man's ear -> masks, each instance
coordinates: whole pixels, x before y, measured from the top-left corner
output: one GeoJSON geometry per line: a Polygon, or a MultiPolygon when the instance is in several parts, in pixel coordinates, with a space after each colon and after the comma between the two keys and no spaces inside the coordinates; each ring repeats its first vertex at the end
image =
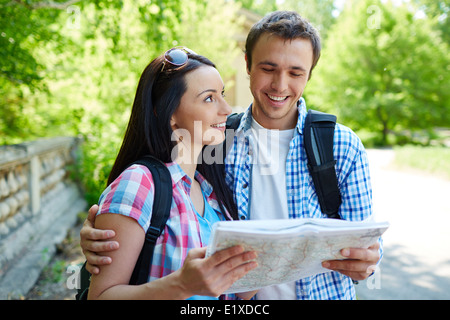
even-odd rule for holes
{"type": "Polygon", "coordinates": [[[247,53],[245,53],[245,57],[246,65],[247,74],[250,75],[250,71],[248,61],[247,53]]]}

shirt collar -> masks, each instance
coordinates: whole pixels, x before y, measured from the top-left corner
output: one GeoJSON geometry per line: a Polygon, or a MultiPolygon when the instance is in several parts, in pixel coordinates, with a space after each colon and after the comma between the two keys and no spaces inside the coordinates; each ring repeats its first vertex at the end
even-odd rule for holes
{"type": "MultiPolygon", "coordinates": [[[[189,177],[176,162],[165,163],[168,168],[172,178],[173,184],[174,185],[178,183],[182,180],[186,183],[182,184],[185,185],[189,188],[191,187],[192,183],[191,179],[189,177]]],[[[212,187],[206,179],[197,171],[195,173],[195,179],[199,182],[200,186],[206,197],[210,197],[213,190],[212,187]]]]}
{"type": "MultiPolygon", "coordinates": [[[[306,109],[306,105],[305,101],[303,97],[301,97],[297,103],[298,113],[298,119],[296,127],[298,133],[301,135],[303,134],[304,120],[305,122],[307,112],[306,109]]],[[[240,130],[245,132],[250,129],[251,129],[252,117],[252,104],[251,104],[244,113],[240,124],[236,131],[237,134],[240,130]]]]}

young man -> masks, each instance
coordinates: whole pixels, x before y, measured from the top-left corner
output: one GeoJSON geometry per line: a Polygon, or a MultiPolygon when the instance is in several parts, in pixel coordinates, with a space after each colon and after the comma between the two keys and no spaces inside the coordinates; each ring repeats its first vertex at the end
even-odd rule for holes
{"type": "MultiPolygon", "coordinates": [[[[308,172],[306,153],[303,146],[303,128],[306,115],[306,106],[302,95],[312,71],[319,60],[321,48],[318,33],[310,24],[295,12],[280,11],[271,13],[253,26],[247,38],[246,49],[247,71],[250,77],[250,87],[254,100],[241,119],[233,144],[227,155],[225,168],[227,183],[233,190],[241,219],[264,219],[327,218],[321,211],[311,178],[308,172]]],[[[349,259],[324,262],[324,266],[334,271],[302,279],[291,283],[263,288],[257,294],[257,299],[355,299],[355,292],[352,280],[363,280],[371,274],[381,255],[380,247],[377,243],[367,249],[353,248],[344,248],[341,253],[349,259]]],[[[359,139],[350,129],[338,124],[335,129],[334,154],[336,161],[336,170],[342,198],[339,214],[345,220],[363,220],[372,216],[371,187],[366,153],[359,139]]],[[[108,262],[107,258],[100,258],[89,251],[104,251],[109,245],[112,249],[116,244],[112,242],[99,243],[91,240],[107,238],[105,231],[91,230],[92,222],[87,221],[81,233],[83,247],[92,264],[108,262]]]]}

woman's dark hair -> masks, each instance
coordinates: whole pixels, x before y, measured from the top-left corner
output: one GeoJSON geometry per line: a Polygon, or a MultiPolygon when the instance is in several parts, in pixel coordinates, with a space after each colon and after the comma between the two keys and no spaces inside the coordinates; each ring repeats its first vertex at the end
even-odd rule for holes
{"type": "Polygon", "coordinates": [[[247,66],[248,70],[251,70],[252,62],[252,51],[262,34],[266,33],[278,36],[286,40],[292,40],[300,38],[310,40],[313,48],[313,61],[309,77],[311,77],[312,71],[317,64],[321,54],[321,43],[319,33],[312,25],[312,24],[302,17],[295,11],[275,11],[265,16],[251,28],[247,37],[245,48],[245,52],[247,57],[247,66]]]}
{"type": "MultiPolygon", "coordinates": [[[[164,55],[160,56],[152,61],[144,70],[139,81],[129,121],[122,144],[108,179],[108,185],[114,181],[130,164],[146,155],[150,155],[166,163],[171,162],[172,149],[177,145],[172,139],[172,129],[170,123],[170,119],[180,104],[181,99],[187,89],[185,78],[186,74],[202,66],[216,67],[210,60],[202,56],[194,54],[188,54],[189,59],[185,65],[179,68],[168,68],[164,71],[164,55]]],[[[235,220],[237,216],[237,211],[231,191],[225,183],[223,166],[213,164],[198,166],[198,170],[208,181],[212,185],[222,212],[225,207],[235,220]]]]}

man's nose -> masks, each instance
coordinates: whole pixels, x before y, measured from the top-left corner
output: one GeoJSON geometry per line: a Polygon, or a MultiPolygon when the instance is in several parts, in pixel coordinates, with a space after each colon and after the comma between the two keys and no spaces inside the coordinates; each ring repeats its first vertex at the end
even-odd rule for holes
{"type": "Polygon", "coordinates": [[[288,87],[287,85],[288,81],[287,80],[287,76],[282,74],[275,74],[272,79],[271,88],[277,92],[280,93],[284,92],[287,88],[288,87]]]}

